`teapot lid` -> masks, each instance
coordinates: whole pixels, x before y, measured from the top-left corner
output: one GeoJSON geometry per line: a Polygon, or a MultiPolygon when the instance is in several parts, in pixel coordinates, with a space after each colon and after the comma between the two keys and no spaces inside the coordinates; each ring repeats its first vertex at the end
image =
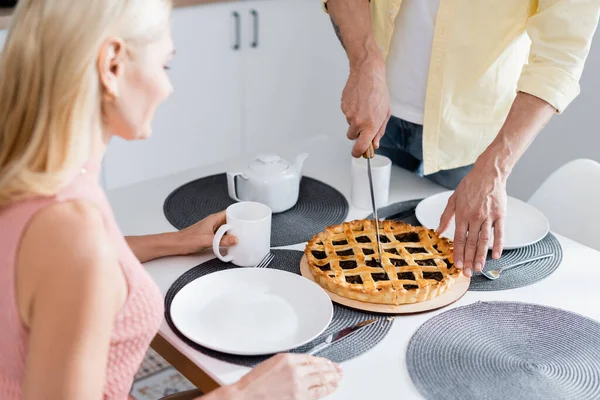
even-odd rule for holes
{"type": "Polygon", "coordinates": [[[286,161],[275,155],[259,155],[256,159],[249,164],[250,169],[259,174],[264,175],[271,175],[280,173],[286,170],[291,166],[286,161]]]}

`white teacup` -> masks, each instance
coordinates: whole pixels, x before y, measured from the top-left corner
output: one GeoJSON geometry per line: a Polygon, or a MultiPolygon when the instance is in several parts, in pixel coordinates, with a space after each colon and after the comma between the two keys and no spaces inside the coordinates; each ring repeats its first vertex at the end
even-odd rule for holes
{"type": "MultiPolygon", "coordinates": [[[[351,174],[351,202],[358,208],[372,210],[372,205],[367,168],[367,160],[363,157],[352,159],[351,174]]],[[[389,194],[392,163],[390,159],[382,155],[376,154],[371,160],[371,165],[375,203],[377,208],[387,205],[389,201],[389,194]]]]}
{"type": "Polygon", "coordinates": [[[272,213],[270,208],[263,204],[255,202],[240,202],[229,206],[226,210],[226,223],[219,228],[216,233],[213,242],[213,250],[216,256],[221,260],[225,262],[231,262],[237,266],[246,267],[256,266],[267,254],[270,250],[271,225],[272,213]],[[236,237],[238,241],[236,245],[228,248],[228,254],[224,257],[220,252],[220,243],[223,237],[227,232],[236,237]]]}

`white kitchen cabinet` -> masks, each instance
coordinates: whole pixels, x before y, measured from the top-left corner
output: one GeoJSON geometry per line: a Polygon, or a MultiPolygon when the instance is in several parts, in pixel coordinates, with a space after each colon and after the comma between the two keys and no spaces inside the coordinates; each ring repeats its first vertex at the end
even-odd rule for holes
{"type": "Polygon", "coordinates": [[[242,95],[241,52],[232,49],[236,40],[235,23],[236,2],[173,9],[172,34],[176,49],[176,55],[171,63],[169,73],[174,90],[172,96],[158,108],[154,120],[152,137],[144,141],[127,142],[115,139],[111,142],[104,161],[104,173],[105,185],[109,189],[217,162],[230,157],[239,157],[241,150],[241,114],[240,99],[242,95]]]}
{"type": "Polygon", "coordinates": [[[172,30],[177,51],[170,74],[175,91],[172,97],[160,107],[155,117],[153,137],[143,142],[128,143],[116,139],[110,145],[104,163],[105,188],[110,189],[245,155],[250,156],[269,150],[276,141],[292,142],[312,136],[327,134],[344,135],[347,125],[340,109],[341,94],[348,74],[348,62],[319,0],[252,0],[174,8],[172,30]]]}
{"type": "Polygon", "coordinates": [[[343,49],[335,35],[328,15],[323,11],[319,0],[259,0],[246,3],[244,33],[243,81],[244,89],[243,105],[245,150],[250,153],[260,152],[280,139],[291,142],[297,139],[326,134],[345,135],[347,124],[340,108],[341,94],[348,75],[348,62],[343,49]],[[253,29],[256,21],[257,32],[253,29]]]}

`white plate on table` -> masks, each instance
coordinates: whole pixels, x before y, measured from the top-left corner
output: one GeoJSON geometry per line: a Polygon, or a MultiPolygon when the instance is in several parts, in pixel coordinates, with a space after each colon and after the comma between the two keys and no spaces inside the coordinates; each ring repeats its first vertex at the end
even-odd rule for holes
{"type": "Polygon", "coordinates": [[[235,268],[209,274],[199,278],[188,284],[177,293],[171,304],[171,316],[174,324],[181,333],[194,342],[209,349],[236,355],[263,355],[284,352],[307,343],[321,334],[330,324],[333,314],[333,305],[327,294],[317,284],[298,275],[281,270],[261,268],[235,268]]]}
{"type": "MultiPolygon", "coordinates": [[[[531,205],[518,199],[509,196],[507,202],[507,213],[505,221],[504,233],[504,249],[514,249],[528,246],[533,244],[544,238],[549,233],[549,221],[541,212],[531,205]]],[[[415,213],[416,217],[422,225],[430,229],[435,229],[439,226],[440,218],[453,191],[446,191],[429,197],[420,202],[416,208],[415,213]]],[[[455,223],[454,217],[452,219],[449,228],[442,234],[450,239],[454,239],[455,223]]],[[[490,249],[493,245],[493,233],[490,243],[490,249]]]]}

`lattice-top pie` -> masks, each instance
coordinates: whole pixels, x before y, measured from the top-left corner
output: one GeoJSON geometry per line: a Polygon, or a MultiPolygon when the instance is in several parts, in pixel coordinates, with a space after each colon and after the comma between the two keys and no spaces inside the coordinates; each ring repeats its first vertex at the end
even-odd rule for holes
{"type": "Polygon", "coordinates": [[[343,297],[371,303],[390,304],[397,305],[425,301],[444,293],[460,275],[460,271],[453,265],[451,242],[428,229],[388,220],[380,222],[380,239],[383,252],[380,265],[377,246],[375,220],[357,220],[339,225],[327,227],[325,231],[312,238],[306,246],[305,253],[310,269],[316,282],[328,290],[343,297]]]}

